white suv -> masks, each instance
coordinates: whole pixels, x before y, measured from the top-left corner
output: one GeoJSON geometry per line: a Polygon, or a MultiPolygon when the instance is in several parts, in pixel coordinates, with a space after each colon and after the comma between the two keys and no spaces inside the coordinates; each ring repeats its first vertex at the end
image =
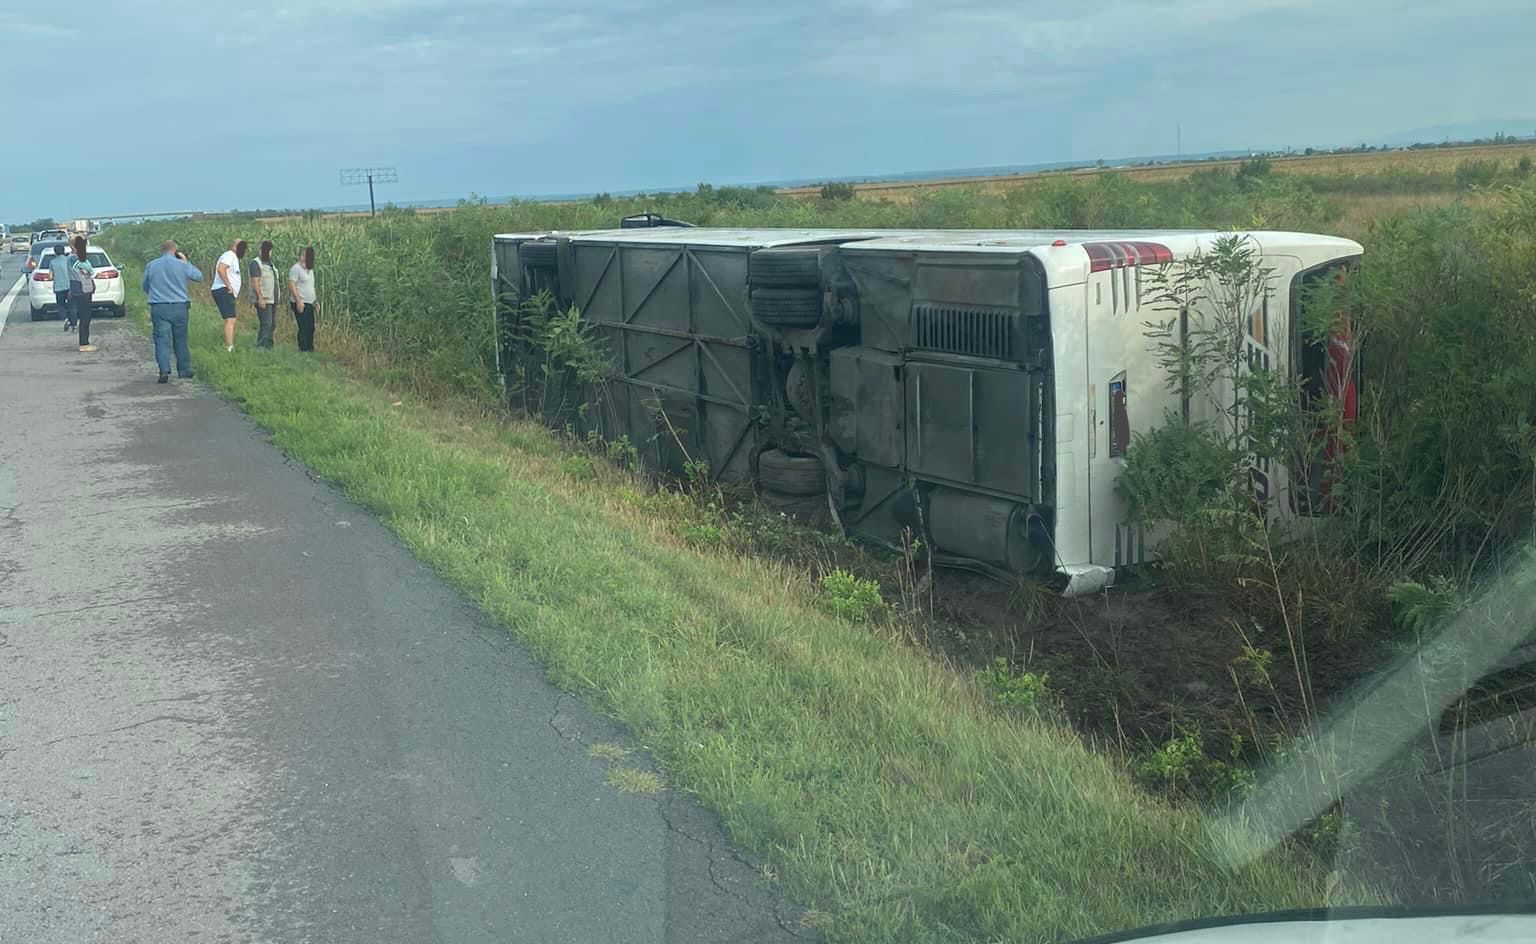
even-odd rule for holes
{"type": "MultiPolygon", "coordinates": [[[[87,257],[94,270],[95,291],[92,297],[92,311],[107,309],[114,318],[125,314],[125,296],[122,277],[118,268],[100,246],[88,245],[87,257]]],[[[39,257],[35,267],[28,276],[28,290],[32,321],[44,320],[52,316],[61,317],[55,295],[56,286],[46,260],[52,253],[51,247],[46,254],[39,257]]]]}

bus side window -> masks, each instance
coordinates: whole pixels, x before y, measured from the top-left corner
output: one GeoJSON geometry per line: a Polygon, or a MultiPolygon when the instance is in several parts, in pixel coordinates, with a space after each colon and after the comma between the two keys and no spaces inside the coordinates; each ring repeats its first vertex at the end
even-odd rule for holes
{"type": "Polygon", "coordinates": [[[1131,439],[1130,424],[1128,413],[1126,376],[1124,371],[1110,381],[1108,386],[1109,396],[1109,458],[1123,458],[1129,447],[1131,439]]]}

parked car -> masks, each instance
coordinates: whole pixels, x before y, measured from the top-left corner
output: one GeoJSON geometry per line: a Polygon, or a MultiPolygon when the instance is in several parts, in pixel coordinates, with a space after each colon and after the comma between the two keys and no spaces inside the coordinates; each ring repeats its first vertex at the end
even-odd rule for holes
{"type": "MultiPolygon", "coordinates": [[[[122,317],[125,312],[125,295],[120,271],[100,246],[89,245],[87,257],[94,269],[95,291],[92,297],[92,311],[107,310],[114,317],[122,317]]],[[[62,244],[56,240],[46,244],[43,253],[29,254],[28,273],[28,289],[31,318],[34,322],[59,315],[55,294],[56,288],[51,270],[38,260],[45,254],[53,254],[52,246],[62,244]]]]}
{"type": "Polygon", "coordinates": [[[30,276],[37,268],[41,257],[46,254],[53,255],[53,247],[57,245],[63,245],[67,253],[69,249],[67,241],[62,239],[52,239],[44,241],[34,236],[30,241],[28,249],[28,257],[24,266],[24,274],[30,276]]]}

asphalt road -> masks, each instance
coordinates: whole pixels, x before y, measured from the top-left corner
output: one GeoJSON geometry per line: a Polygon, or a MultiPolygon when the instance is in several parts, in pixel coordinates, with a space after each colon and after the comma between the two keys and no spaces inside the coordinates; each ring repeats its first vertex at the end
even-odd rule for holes
{"type": "Polygon", "coordinates": [[[419,563],[378,523],[272,448],[253,425],[196,381],[158,386],[148,344],[129,323],[97,320],[94,355],[80,355],[57,321],[30,323],[25,298],[9,296],[23,256],[0,255],[0,329],[0,941],[33,944],[212,942],[665,942],[786,941],[811,935],[722,834],[715,819],[680,794],[622,795],[606,784],[607,763],[588,756],[588,745],[627,737],[549,685],[528,655],[419,563]]]}

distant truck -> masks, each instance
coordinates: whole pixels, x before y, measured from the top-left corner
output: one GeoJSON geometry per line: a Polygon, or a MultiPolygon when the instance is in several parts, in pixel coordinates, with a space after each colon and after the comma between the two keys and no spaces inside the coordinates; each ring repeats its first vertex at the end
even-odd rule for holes
{"type": "MultiPolygon", "coordinates": [[[[1131,438],[1180,408],[1145,340],[1145,322],[1169,316],[1151,307],[1146,270],[1210,248],[1218,232],[1174,232],[736,230],[662,226],[605,231],[497,235],[493,246],[498,368],[510,384],[527,354],[520,343],[520,301],[544,290],[590,323],[610,362],[609,379],[573,393],[587,404],[580,421],[609,440],[626,437],[653,467],[678,472],[692,459],[720,480],[753,480],[768,498],[818,497],[849,533],[894,547],[908,534],[920,536],[938,561],[995,574],[1057,574],[1073,594],[1110,586],[1121,569],[1149,558],[1147,536],[1131,524],[1115,487],[1131,438]]],[[[1257,231],[1249,235],[1273,274],[1274,294],[1250,320],[1248,355],[1323,385],[1329,346],[1303,338],[1296,311],[1304,284],[1333,274],[1363,254],[1359,243],[1326,236],[1257,231]]],[[[1288,469],[1266,469],[1260,489],[1280,517],[1299,515],[1288,469]]]]}
{"type": "Polygon", "coordinates": [[[70,227],[71,233],[81,235],[90,235],[94,232],[91,220],[87,219],[78,219],[72,221],[70,227]]]}

